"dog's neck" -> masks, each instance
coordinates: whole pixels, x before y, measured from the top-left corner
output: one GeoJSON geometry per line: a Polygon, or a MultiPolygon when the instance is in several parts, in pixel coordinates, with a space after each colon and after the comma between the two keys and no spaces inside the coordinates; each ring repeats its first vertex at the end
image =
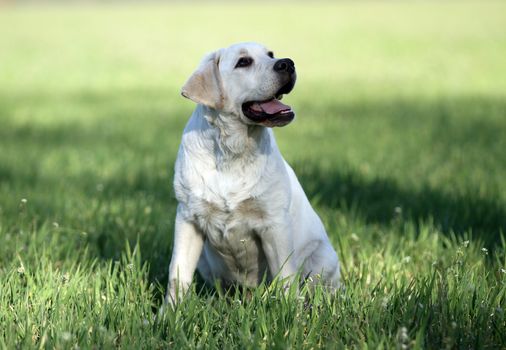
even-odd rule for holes
{"type": "Polygon", "coordinates": [[[203,106],[203,114],[210,126],[215,129],[214,140],[216,146],[214,152],[218,162],[221,166],[226,167],[238,161],[244,163],[253,162],[260,156],[269,152],[272,146],[269,131],[266,127],[254,125],[248,125],[241,121],[237,116],[220,112],[203,106]]]}

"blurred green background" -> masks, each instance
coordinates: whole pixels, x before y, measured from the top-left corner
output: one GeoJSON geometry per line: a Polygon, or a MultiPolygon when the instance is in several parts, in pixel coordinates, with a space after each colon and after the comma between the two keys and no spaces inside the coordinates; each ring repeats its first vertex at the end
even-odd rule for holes
{"type": "MultiPolygon", "coordinates": [[[[321,216],[342,259],[345,279],[366,265],[395,269],[394,262],[408,255],[417,263],[403,272],[408,276],[430,276],[433,260],[451,261],[447,248],[466,239],[475,245],[474,265],[496,274],[504,265],[504,246],[500,238],[506,227],[506,4],[500,1],[438,2],[433,1],[283,2],[224,2],[126,3],[41,3],[0,5],[0,269],[0,279],[5,288],[15,284],[15,270],[32,268],[36,289],[47,283],[48,271],[64,272],[79,267],[91,273],[121,259],[127,242],[138,245],[149,271],[138,276],[143,283],[164,285],[171,249],[175,202],[172,187],[173,166],[182,130],[195,105],[179,96],[179,89],[205,53],[241,41],[256,41],[267,45],[279,57],[290,57],[295,61],[299,79],[294,91],[283,99],[298,113],[295,122],[275,132],[282,153],[294,169],[314,206],[321,216]],[[497,255],[491,261],[479,251],[482,247],[497,255]],[[428,242],[418,239],[426,231],[428,242]]],[[[19,331],[11,322],[3,340],[12,345],[21,339],[35,346],[41,339],[19,331]]],[[[26,305],[21,302],[14,308],[37,325],[40,321],[26,305]]],[[[58,344],[57,324],[48,330],[49,344],[58,344]]],[[[504,292],[504,279],[500,273],[489,282],[504,292]]],[[[160,300],[161,290],[150,291],[154,308],[160,300]]],[[[492,308],[502,306],[505,298],[489,300],[492,308]]],[[[368,278],[382,281],[379,271],[368,278]]],[[[108,327],[114,331],[121,326],[113,322],[108,327]]],[[[475,324],[469,323],[470,338],[475,324]]],[[[15,297],[4,305],[23,299],[15,297]]],[[[347,339],[344,344],[360,344],[347,339]]]]}

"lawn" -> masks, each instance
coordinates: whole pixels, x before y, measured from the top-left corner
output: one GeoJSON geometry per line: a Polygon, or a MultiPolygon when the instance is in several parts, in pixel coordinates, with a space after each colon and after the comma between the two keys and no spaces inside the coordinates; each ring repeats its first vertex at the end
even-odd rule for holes
{"type": "Polygon", "coordinates": [[[0,10],[0,348],[337,348],[506,348],[506,4],[501,2],[344,2],[210,4],[206,3],[1,6],[0,10]],[[176,204],[172,188],[173,166],[182,130],[194,106],[178,94],[181,86],[206,52],[237,42],[250,40],[265,43],[280,57],[292,57],[298,69],[298,84],[284,100],[298,112],[296,122],[275,131],[282,153],[295,170],[340,256],[345,290],[331,296],[320,289],[285,294],[274,284],[253,290],[208,288],[196,277],[193,291],[176,309],[155,320],[165,290],[176,204]]]}

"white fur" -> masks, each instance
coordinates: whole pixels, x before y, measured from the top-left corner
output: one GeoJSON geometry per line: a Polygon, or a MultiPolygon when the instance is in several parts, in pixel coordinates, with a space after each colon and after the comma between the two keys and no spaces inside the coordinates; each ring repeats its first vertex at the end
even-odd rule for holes
{"type": "Polygon", "coordinates": [[[175,166],[174,188],[178,202],[173,253],[169,271],[169,281],[166,301],[173,303],[177,301],[190,286],[196,267],[207,282],[218,278],[225,282],[256,286],[266,274],[268,279],[278,275],[282,278],[291,278],[300,270],[304,276],[319,275],[327,286],[336,287],[339,283],[339,265],[337,255],[330,243],[321,221],[311,206],[293,171],[283,158],[276,144],[272,129],[255,124],[243,115],[241,107],[245,101],[270,99],[281,87],[273,66],[276,60],[268,56],[266,48],[257,44],[247,43],[235,45],[208,55],[183,88],[182,94],[199,103],[192,115],[184,131],[175,166]],[[235,68],[237,60],[242,54],[254,58],[254,64],[247,68],[235,68]]]}

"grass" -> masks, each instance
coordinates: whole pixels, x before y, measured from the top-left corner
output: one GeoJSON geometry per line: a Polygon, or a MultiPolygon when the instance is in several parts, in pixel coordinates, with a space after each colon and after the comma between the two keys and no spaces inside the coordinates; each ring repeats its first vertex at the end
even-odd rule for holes
{"type": "Polygon", "coordinates": [[[506,156],[506,60],[506,6],[501,2],[362,2],[271,4],[246,5],[174,4],[5,7],[0,12],[0,302],[0,347],[5,348],[208,348],[317,348],[321,347],[398,348],[506,348],[506,156]],[[176,202],[171,187],[172,169],[182,129],[194,105],[178,96],[180,87],[205,52],[245,39],[266,43],[279,55],[294,58],[299,74],[298,86],[286,99],[298,113],[296,122],[275,132],[284,157],[292,164],[340,256],[346,290],[333,297],[319,289],[284,295],[276,285],[227,291],[203,287],[198,277],[189,298],[158,322],[153,319],[165,292],[176,202]]]}

